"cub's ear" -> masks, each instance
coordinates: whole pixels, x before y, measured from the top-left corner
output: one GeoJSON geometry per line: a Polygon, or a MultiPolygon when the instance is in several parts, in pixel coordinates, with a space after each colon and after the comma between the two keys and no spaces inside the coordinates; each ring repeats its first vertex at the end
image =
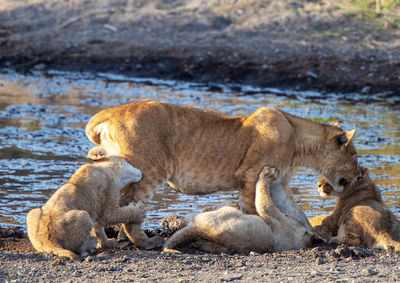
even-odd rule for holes
{"type": "Polygon", "coordinates": [[[101,147],[99,146],[97,146],[89,150],[87,157],[88,158],[94,161],[102,161],[105,159],[107,159],[107,154],[105,150],[101,147]]]}
{"type": "Polygon", "coordinates": [[[355,135],[356,133],[356,129],[349,131],[343,131],[335,134],[332,138],[336,140],[336,141],[340,147],[346,146],[350,143],[352,139],[355,135]]]}

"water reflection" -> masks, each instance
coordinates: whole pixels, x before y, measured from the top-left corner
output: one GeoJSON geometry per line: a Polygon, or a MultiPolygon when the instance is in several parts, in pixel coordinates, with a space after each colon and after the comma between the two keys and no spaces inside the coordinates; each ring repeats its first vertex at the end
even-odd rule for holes
{"type": "MultiPolygon", "coordinates": [[[[358,149],[361,164],[369,167],[372,176],[381,188],[385,202],[398,216],[400,212],[400,110],[398,101],[381,102],[376,96],[373,103],[357,93],[350,96],[335,94],[328,94],[324,97],[314,92],[291,92],[274,89],[262,89],[245,86],[195,84],[181,82],[131,78],[106,74],[98,74],[51,72],[45,75],[39,73],[27,76],[9,72],[0,75],[0,225],[24,224],[27,212],[33,207],[42,205],[58,187],[64,183],[80,165],[86,162],[85,155],[92,145],[86,137],[84,129],[85,125],[92,115],[104,108],[137,100],[160,100],[223,112],[233,116],[248,115],[261,106],[277,106],[292,114],[309,118],[322,123],[334,120],[338,120],[345,129],[357,128],[357,138],[355,143],[358,149]]],[[[192,215],[208,207],[226,200],[238,198],[234,192],[230,192],[201,196],[190,196],[176,193],[167,187],[157,192],[150,204],[146,225],[156,226],[161,218],[169,214],[192,215]]],[[[297,200],[309,217],[330,211],[335,207],[335,200],[324,200],[318,196],[315,186],[319,177],[310,170],[301,167],[292,182],[293,190],[297,200]]]]}

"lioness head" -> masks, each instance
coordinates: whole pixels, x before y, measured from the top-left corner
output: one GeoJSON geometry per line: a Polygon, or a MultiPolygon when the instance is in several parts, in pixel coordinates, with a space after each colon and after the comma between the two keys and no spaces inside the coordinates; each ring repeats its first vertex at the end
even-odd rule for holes
{"type": "Polygon", "coordinates": [[[329,160],[325,164],[321,164],[321,170],[324,174],[328,183],[333,187],[335,191],[339,192],[343,191],[344,187],[346,184],[355,182],[361,175],[361,168],[358,163],[356,150],[351,140],[355,137],[356,130],[347,131],[343,131],[338,123],[334,123],[326,127],[327,132],[325,149],[323,150],[324,160],[329,160]]]}
{"type": "Polygon", "coordinates": [[[321,196],[325,198],[332,198],[341,197],[347,193],[356,191],[357,190],[362,187],[363,184],[372,182],[371,181],[368,171],[367,167],[362,167],[362,175],[355,182],[351,183],[347,183],[345,184],[342,192],[338,192],[330,185],[325,177],[323,177],[319,180],[317,184],[318,186],[318,190],[321,196]]]}

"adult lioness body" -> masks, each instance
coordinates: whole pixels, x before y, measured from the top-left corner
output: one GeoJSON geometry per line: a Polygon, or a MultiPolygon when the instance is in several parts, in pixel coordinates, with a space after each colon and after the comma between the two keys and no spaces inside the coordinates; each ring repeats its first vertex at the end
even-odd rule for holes
{"type": "MultiPolygon", "coordinates": [[[[262,107],[247,117],[231,117],[217,113],[160,102],[148,101],[139,101],[103,110],[92,117],[86,128],[86,134],[91,141],[100,145],[110,154],[120,154],[126,157],[132,165],[142,170],[143,176],[141,181],[124,189],[121,199],[122,204],[151,198],[155,190],[167,183],[177,191],[189,194],[206,194],[218,191],[239,189],[243,211],[254,214],[255,185],[260,171],[266,163],[275,167],[281,172],[271,186],[276,186],[274,199],[278,201],[279,208],[311,229],[307,219],[294,200],[288,186],[294,168],[298,166],[311,167],[328,177],[333,186],[340,191],[343,180],[351,182],[360,174],[355,148],[351,142],[355,130],[346,132],[335,126],[324,125],[288,114],[274,107],[262,107]]],[[[151,243],[138,225],[125,225],[125,230],[132,241],[140,246],[151,247],[160,243],[151,243]]]]}

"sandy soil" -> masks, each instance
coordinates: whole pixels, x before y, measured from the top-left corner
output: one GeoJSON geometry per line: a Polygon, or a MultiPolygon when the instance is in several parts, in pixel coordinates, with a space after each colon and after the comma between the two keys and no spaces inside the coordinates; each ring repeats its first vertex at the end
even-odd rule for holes
{"type": "MultiPolygon", "coordinates": [[[[271,1],[249,0],[226,1],[216,0],[207,1],[193,0],[72,0],[68,1],[48,0],[9,0],[0,2],[0,66],[17,69],[21,71],[54,69],[119,72],[131,75],[199,81],[242,83],[264,86],[272,86],[333,91],[353,91],[365,93],[380,92],[380,96],[392,96],[400,93],[400,28],[388,20],[384,22],[385,27],[379,27],[382,22],[365,20],[362,15],[348,7],[344,8],[341,0],[281,0],[271,1]]],[[[400,13],[397,9],[391,13],[400,13]]],[[[383,20],[389,15],[382,15],[383,20]]]]}
{"type": "MultiPolygon", "coordinates": [[[[164,0],[9,0],[0,2],[0,68],[11,68],[21,71],[57,69],[83,71],[103,71],[142,76],[212,82],[235,83],[333,91],[355,91],[365,93],[381,92],[380,96],[400,95],[400,28],[378,29],[374,23],[365,21],[350,12],[335,8],[333,0],[296,0],[280,1],[240,0],[236,1],[164,0]]],[[[312,248],[278,253],[239,255],[213,255],[202,253],[190,247],[183,247],[184,254],[163,254],[159,251],[136,251],[123,237],[117,250],[99,251],[82,262],[74,262],[35,252],[24,233],[18,230],[0,229],[0,281],[25,282],[100,282],[122,281],[213,282],[261,282],[299,281],[324,282],[387,282],[400,281],[400,253],[354,247],[318,245],[312,248]]]]}
{"type": "Polygon", "coordinates": [[[320,244],[313,247],[296,251],[279,252],[262,254],[252,253],[248,255],[214,255],[201,252],[189,247],[181,247],[183,254],[163,254],[160,250],[150,251],[141,251],[133,249],[132,245],[125,239],[120,239],[118,249],[103,251],[98,251],[84,260],[75,262],[47,254],[37,254],[24,234],[18,229],[0,229],[0,281],[19,282],[100,282],[161,282],[284,282],[288,281],[303,282],[387,282],[400,281],[400,252],[378,250],[355,247],[339,246],[320,244]]]}

